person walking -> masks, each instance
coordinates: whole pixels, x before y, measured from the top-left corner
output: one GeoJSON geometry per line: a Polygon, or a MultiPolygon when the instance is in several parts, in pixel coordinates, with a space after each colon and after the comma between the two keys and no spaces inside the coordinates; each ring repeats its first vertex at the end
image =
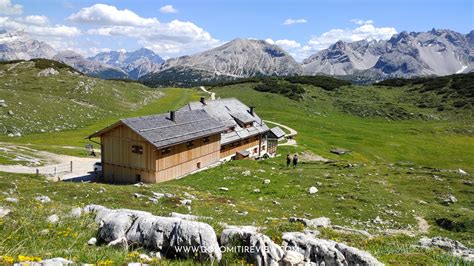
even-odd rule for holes
{"type": "Polygon", "coordinates": [[[286,166],[288,169],[290,165],[292,160],[290,154],[287,154],[286,161],[286,166]]]}
{"type": "Polygon", "coordinates": [[[293,166],[295,169],[298,163],[298,157],[296,153],[293,157],[292,164],[293,162],[293,166]]]}

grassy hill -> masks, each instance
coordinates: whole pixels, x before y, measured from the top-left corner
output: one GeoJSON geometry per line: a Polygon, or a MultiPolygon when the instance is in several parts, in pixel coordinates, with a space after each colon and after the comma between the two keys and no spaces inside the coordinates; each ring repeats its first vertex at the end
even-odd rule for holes
{"type": "Polygon", "coordinates": [[[70,67],[55,61],[41,59],[29,61],[1,62],[0,67],[0,99],[5,101],[6,107],[0,107],[0,135],[23,135],[40,132],[45,133],[81,128],[94,122],[107,117],[117,117],[155,101],[162,96],[161,92],[136,83],[116,81],[107,81],[82,75],[70,67]],[[40,74],[49,69],[53,69],[58,72],[50,74],[40,74]]]}
{"type": "MultiPolygon", "coordinates": [[[[423,92],[423,84],[407,84],[397,87],[381,84],[373,86],[325,85],[329,81],[276,80],[280,89],[291,83],[303,89],[299,97],[293,99],[279,90],[264,92],[254,89],[265,81],[256,80],[209,87],[219,97],[236,97],[248,105],[256,106],[256,111],[262,118],[288,125],[298,131],[298,147],[279,147],[279,157],[263,161],[236,161],[174,181],[142,187],[78,183],[52,182],[31,176],[0,173],[0,191],[14,190],[9,195],[20,199],[20,203],[1,203],[14,211],[0,222],[0,254],[16,257],[22,255],[45,257],[63,256],[82,262],[103,262],[109,259],[118,265],[131,260],[128,252],[104,247],[89,247],[85,242],[97,232],[97,226],[89,215],[76,220],[66,216],[71,208],[93,203],[115,208],[128,208],[146,210],[158,215],[167,215],[172,211],[213,217],[211,224],[218,232],[223,229],[218,222],[242,225],[253,225],[265,227],[264,232],[277,242],[281,241],[281,232],[303,229],[302,225],[288,222],[290,216],[314,218],[324,216],[331,218],[334,224],[367,231],[376,236],[372,238],[327,229],[321,230],[321,237],[341,241],[370,252],[384,263],[396,265],[469,265],[439,250],[426,250],[414,247],[422,235],[450,237],[474,248],[474,208],[472,178],[474,171],[474,126],[471,106],[456,107],[453,101],[442,102],[435,90],[423,92]],[[295,169],[284,169],[284,156],[288,153],[314,153],[334,161],[329,163],[306,161],[295,169]],[[171,193],[176,197],[161,200],[155,205],[146,197],[134,198],[134,192],[150,196],[152,191],[171,193]],[[184,191],[198,197],[191,204],[191,211],[177,203],[186,197],[184,191]],[[34,199],[34,195],[48,195],[53,201],[51,205],[39,206],[34,199]],[[417,216],[425,219],[429,225],[428,232],[418,233],[417,216]],[[47,226],[46,217],[54,213],[60,216],[61,222],[54,226],[47,226]],[[330,153],[331,148],[344,148],[352,152],[341,156],[330,153]],[[443,200],[451,194],[459,201],[448,205],[443,200]],[[313,196],[306,192],[310,186],[318,187],[319,192],[313,196]],[[456,173],[457,168],[469,172],[469,177],[456,173]],[[421,100],[434,105],[429,107],[419,106],[421,100]],[[263,179],[271,179],[270,185],[263,185],[263,179]],[[416,236],[405,236],[403,232],[413,232],[416,236]],[[438,104],[446,104],[446,108],[440,111],[438,104]],[[377,215],[384,223],[374,223],[377,215]],[[227,187],[230,191],[219,191],[221,186],[227,187]],[[241,174],[249,169],[250,175],[241,174]],[[38,234],[46,229],[48,234],[38,234]],[[261,193],[253,192],[257,187],[261,193]]],[[[78,154],[73,150],[60,148],[65,145],[82,147],[86,142],[84,137],[121,117],[158,113],[177,108],[192,100],[198,99],[200,91],[187,89],[164,89],[162,97],[151,103],[122,114],[118,113],[93,121],[81,128],[56,132],[26,134],[19,138],[0,137],[0,142],[31,143],[34,147],[65,153],[78,154]]],[[[238,258],[229,253],[225,258],[226,262],[239,262],[238,258]]],[[[1,194],[0,201],[8,196],[1,194]]],[[[458,97],[467,97],[464,92],[458,97]]],[[[137,252],[148,252],[139,248],[137,252]]]]}

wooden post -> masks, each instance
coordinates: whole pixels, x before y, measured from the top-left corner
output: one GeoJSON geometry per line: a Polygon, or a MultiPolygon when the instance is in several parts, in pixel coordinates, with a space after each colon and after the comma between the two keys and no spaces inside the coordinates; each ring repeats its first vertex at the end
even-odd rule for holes
{"type": "Polygon", "coordinates": [[[39,174],[39,169],[36,169],[36,175],[38,178],[39,174]]]}
{"type": "Polygon", "coordinates": [[[72,174],[73,170],[73,161],[71,161],[70,164],[70,171],[72,174]]]}

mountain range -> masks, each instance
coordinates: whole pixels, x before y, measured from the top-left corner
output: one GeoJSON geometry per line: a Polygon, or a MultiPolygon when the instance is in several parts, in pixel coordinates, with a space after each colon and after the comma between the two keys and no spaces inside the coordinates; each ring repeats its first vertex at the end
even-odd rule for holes
{"type": "Polygon", "coordinates": [[[93,57],[86,58],[72,51],[57,51],[46,43],[31,38],[23,32],[8,33],[0,30],[0,60],[42,58],[55,59],[71,66],[86,74],[103,78],[121,78],[138,79],[148,85],[184,85],[194,85],[200,82],[209,82],[257,76],[327,75],[343,76],[347,79],[354,79],[359,76],[372,81],[396,77],[439,76],[474,71],[474,31],[465,34],[443,29],[434,29],[427,32],[403,32],[393,35],[389,40],[345,42],[340,41],[310,56],[301,63],[296,62],[293,57],[280,47],[261,40],[247,39],[236,39],[215,48],[192,55],[169,59],[165,61],[151,50],[144,48],[131,52],[112,51],[99,53],[93,57]]]}

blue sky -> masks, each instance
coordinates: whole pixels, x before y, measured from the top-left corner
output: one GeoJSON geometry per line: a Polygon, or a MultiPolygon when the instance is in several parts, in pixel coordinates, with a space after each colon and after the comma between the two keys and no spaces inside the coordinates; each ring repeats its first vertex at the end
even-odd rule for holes
{"type": "Polygon", "coordinates": [[[229,1],[217,0],[167,0],[102,1],[44,0],[0,0],[0,27],[10,31],[21,29],[38,39],[46,41],[58,49],[72,49],[88,56],[99,51],[124,49],[129,51],[143,47],[149,48],[166,58],[192,53],[211,48],[238,37],[263,39],[278,44],[300,60],[340,39],[348,42],[363,39],[388,39],[392,34],[402,31],[426,31],[432,28],[447,28],[463,33],[467,33],[474,29],[474,0],[444,1],[411,0],[387,1],[363,0],[359,1],[339,0],[330,1],[290,0],[252,0],[229,1]]]}

